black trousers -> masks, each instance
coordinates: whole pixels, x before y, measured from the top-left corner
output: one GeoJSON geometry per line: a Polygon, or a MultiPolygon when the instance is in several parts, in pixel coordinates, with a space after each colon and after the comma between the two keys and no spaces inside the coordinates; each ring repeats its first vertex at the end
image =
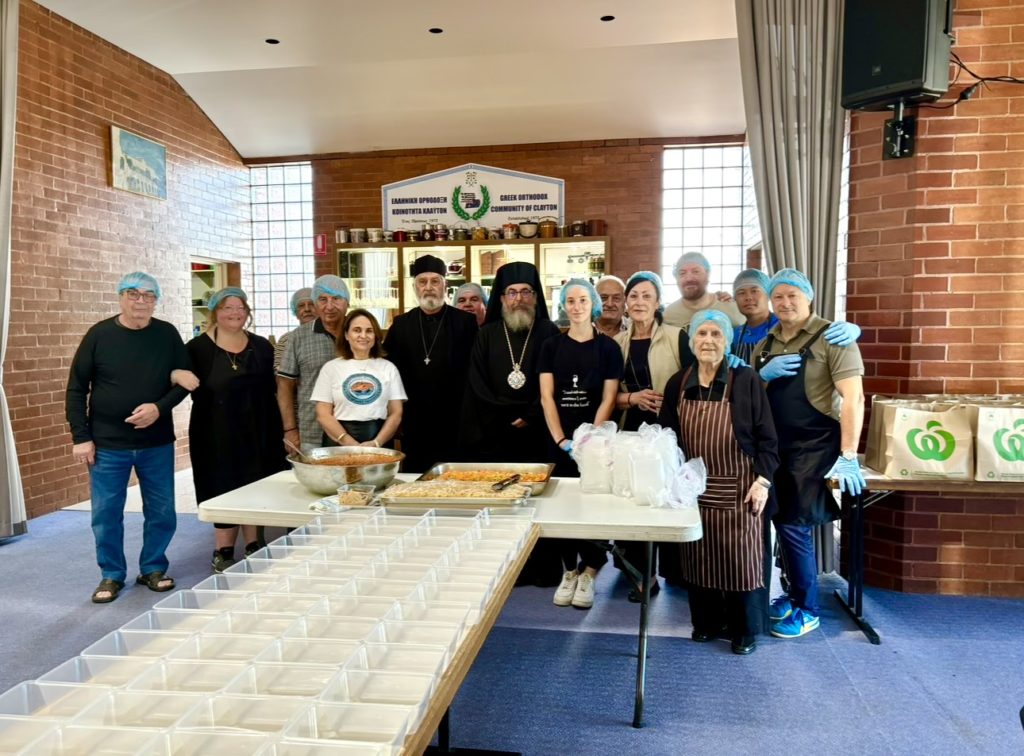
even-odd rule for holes
{"type": "Polygon", "coordinates": [[[565,571],[577,570],[581,572],[586,568],[592,568],[599,571],[607,562],[607,549],[593,541],[578,539],[555,539],[554,544],[560,555],[562,562],[565,571]]]}

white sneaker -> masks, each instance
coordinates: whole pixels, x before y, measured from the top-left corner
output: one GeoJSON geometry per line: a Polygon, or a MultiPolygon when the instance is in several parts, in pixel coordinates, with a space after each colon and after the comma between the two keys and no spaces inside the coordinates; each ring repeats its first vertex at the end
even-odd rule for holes
{"type": "Polygon", "coordinates": [[[579,575],[577,586],[571,602],[573,607],[583,609],[588,609],[593,606],[595,593],[594,586],[594,578],[586,573],[579,575]]]}
{"type": "Polygon", "coordinates": [[[565,607],[570,605],[573,601],[575,593],[577,589],[577,584],[580,576],[575,570],[564,572],[561,583],[554,594],[553,603],[557,606],[565,607]]]}

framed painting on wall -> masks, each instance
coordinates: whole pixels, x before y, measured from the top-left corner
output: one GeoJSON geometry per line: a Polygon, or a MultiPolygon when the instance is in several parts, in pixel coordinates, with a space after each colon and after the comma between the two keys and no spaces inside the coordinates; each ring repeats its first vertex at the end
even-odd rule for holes
{"type": "Polygon", "coordinates": [[[166,199],[166,149],[163,145],[112,125],[111,130],[112,156],[112,185],[116,188],[155,198],[166,199]]]}

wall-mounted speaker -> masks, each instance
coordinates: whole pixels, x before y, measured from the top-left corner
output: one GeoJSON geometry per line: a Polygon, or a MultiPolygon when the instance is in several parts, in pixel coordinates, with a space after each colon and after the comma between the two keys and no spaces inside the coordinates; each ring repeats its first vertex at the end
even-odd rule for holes
{"type": "Polygon", "coordinates": [[[843,39],[843,63],[841,105],[850,110],[882,110],[899,101],[909,104],[933,101],[945,94],[949,87],[949,66],[951,14],[953,0],[846,0],[843,39]]]}

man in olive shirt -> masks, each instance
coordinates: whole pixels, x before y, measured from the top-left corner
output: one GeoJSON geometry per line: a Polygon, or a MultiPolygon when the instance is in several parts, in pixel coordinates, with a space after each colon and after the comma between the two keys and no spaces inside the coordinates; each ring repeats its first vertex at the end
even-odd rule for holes
{"type": "Polygon", "coordinates": [[[671,304],[664,310],[664,323],[686,329],[693,315],[702,310],[709,309],[721,311],[728,316],[734,327],[740,326],[746,321],[728,292],[711,293],[707,291],[711,268],[709,261],[703,254],[696,252],[689,252],[682,255],[674,265],[673,270],[682,298],[671,304]]]}
{"type": "Polygon", "coordinates": [[[66,393],[66,416],[72,432],[74,460],[88,464],[91,493],[91,519],[102,580],[92,596],[94,604],[114,601],[125,584],[127,570],[123,542],[123,515],[129,478],[134,468],[142,491],[144,524],[137,582],[159,592],[173,589],[174,581],[165,574],[169,565],[165,552],[177,527],[174,497],[174,430],[171,410],[187,395],[185,388],[172,385],[172,372],[181,371],[178,382],[191,390],[199,384],[188,370],[189,360],[179,332],[169,323],[152,318],[161,291],[156,280],[146,273],[136,272],[125,275],[118,284],[120,314],[90,327],[73,358],[66,393]]]}
{"type": "Polygon", "coordinates": [[[817,598],[817,568],[812,535],[814,527],[837,519],[840,512],[833,493],[827,486],[827,478],[837,479],[842,490],[858,495],[864,486],[856,452],[864,418],[863,363],[856,343],[843,347],[827,343],[824,336],[832,322],[811,313],[814,291],[807,277],[793,269],[782,269],[769,282],[768,291],[778,323],[770,329],[767,338],[754,349],[757,370],[768,384],[766,389],[779,440],[780,463],[774,481],[779,509],[774,521],[790,579],[790,592],[771,603],[772,634],[781,638],[797,638],[820,626],[817,598]]]}

